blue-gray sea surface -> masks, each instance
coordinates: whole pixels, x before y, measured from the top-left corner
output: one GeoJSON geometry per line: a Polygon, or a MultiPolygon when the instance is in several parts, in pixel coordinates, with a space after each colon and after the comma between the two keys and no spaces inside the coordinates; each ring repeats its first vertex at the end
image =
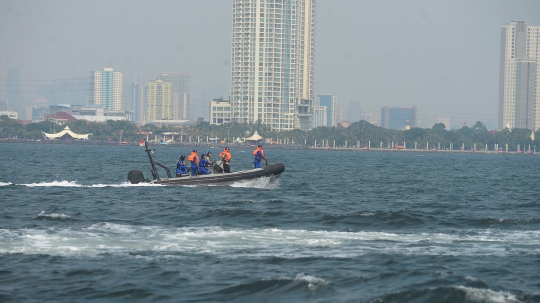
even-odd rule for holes
{"type": "MultiPolygon", "coordinates": [[[[150,166],[144,148],[133,146],[95,146],[64,144],[0,144],[0,302],[433,302],[540,302],[540,157],[533,155],[415,152],[392,152],[313,150],[265,150],[271,162],[283,162],[287,169],[278,179],[266,178],[232,183],[228,185],[185,186],[133,185],[125,180],[128,170],[139,169],[149,178],[150,166]]],[[[189,153],[188,148],[156,146],[155,160],[173,168],[179,155],[189,153]]],[[[232,170],[250,169],[252,163],[251,150],[232,149],[232,170]]]]}

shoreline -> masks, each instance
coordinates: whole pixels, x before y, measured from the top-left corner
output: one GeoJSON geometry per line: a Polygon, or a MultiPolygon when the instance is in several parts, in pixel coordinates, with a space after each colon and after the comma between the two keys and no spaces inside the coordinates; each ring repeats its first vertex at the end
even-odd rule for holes
{"type": "MultiPolygon", "coordinates": [[[[501,152],[492,150],[460,150],[438,149],[402,149],[380,148],[371,148],[371,149],[351,147],[315,147],[303,145],[271,144],[265,144],[265,149],[283,149],[306,150],[326,150],[345,151],[368,152],[418,152],[457,153],[495,154],[537,155],[540,155],[540,152],[531,152],[531,153],[511,151],[505,151],[501,152]]],[[[5,143],[39,144],[63,144],[86,145],[126,146],[139,146],[139,142],[130,142],[122,144],[118,142],[98,141],[78,141],[32,140],[12,140],[0,140],[0,144],[5,143]]],[[[236,143],[228,144],[219,144],[199,142],[183,143],[161,144],[153,142],[148,142],[148,146],[175,147],[190,147],[213,148],[224,148],[226,145],[234,148],[251,148],[254,146],[247,144],[240,144],[236,143]]]]}

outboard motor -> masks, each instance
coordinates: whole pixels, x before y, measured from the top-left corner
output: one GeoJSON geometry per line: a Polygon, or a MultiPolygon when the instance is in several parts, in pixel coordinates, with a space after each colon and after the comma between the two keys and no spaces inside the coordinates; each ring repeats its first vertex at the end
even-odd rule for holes
{"type": "Polygon", "coordinates": [[[131,170],[130,172],[129,170],[127,177],[128,181],[133,184],[137,184],[141,182],[145,182],[145,180],[143,174],[140,170],[131,170]]]}
{"type": "Polygon", "coordinates": [[[213,164],[213,169],[219,173],[222,173],[223,172],[222,161],[218,161],[213,164]]]}

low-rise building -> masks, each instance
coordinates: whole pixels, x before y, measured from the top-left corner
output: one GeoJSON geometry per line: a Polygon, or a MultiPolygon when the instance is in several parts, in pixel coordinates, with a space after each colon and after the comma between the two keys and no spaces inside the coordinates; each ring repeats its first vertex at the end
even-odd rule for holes
{"type": "Polygon", "coordinates": [[[231,105],[229,101],[224,101],[222,97],[218,99],[214,99],[211,101],[210,112],[210,124],[216,125],[220,125],[224,123],[227,123],[231,122],[231,105]]]}

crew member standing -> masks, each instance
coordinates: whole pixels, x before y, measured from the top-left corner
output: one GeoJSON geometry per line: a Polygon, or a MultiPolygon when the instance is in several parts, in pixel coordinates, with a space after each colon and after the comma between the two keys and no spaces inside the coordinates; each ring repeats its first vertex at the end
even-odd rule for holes
{"type": "Polygon", "coordinates": [[[262,145],[259,144],[255,150],[253,152],[254,157],[255,155],[254,164],[255,168],[259,168],[261,167],[260,165],[261,159],[264,159],[266,163],[267,166],[268,162],[268,159],[264,156],[264,152],[262,148],[262,145]]]}
{"type": "Polygon", "coordinates": [[[199,162],[199,158],[197,154],[197,150],[193,150],[188,159],[191,163],[191,175],[194,176],[197,174],[198,170],[199,162]]]}
{"type": "Polygon", "coordinates": [[[232,157],[229,147],[225,147],[225,148],[219,155],[223,162],[223,168],[225,173],[230,173],[230,161],[232,157]]]}

